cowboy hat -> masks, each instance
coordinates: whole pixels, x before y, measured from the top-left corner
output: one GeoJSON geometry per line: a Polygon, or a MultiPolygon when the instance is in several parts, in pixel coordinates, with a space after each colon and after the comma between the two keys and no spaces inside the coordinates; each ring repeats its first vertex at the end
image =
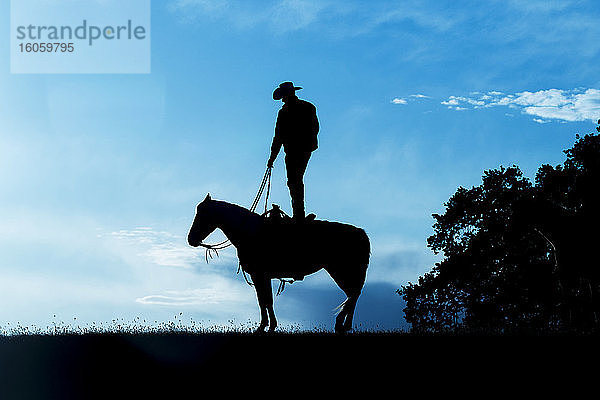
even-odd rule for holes
{"type": "Polygon", "coordinates": [[[303,88],[301,87],[295,87],[292,82],[284,82],[279,85],[279,86],[273,93],[273,99],[275,100],[279,100],[283,98],[281,97],[295,93],[296,90],[299,90],[303,88]]]}

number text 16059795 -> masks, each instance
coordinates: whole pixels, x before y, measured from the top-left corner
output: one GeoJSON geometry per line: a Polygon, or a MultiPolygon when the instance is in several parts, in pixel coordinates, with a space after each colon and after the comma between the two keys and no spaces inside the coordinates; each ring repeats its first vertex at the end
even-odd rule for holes
{"type": "Polygon", "coordinates": [[[75,49],[73,43],[49,42],[47,43],[19,43],[19,48],[22,53],[73,53],[75,49]]]}

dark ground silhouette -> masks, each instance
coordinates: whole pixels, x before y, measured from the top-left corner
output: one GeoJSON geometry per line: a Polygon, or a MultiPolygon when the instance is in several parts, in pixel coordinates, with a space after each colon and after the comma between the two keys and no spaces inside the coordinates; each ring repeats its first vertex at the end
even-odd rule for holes
{"type": "Polygon", "coordinates": [[[0,337],[0,385],[2,399],[175,398],[202,398],[219,394],[254,396],[263,389],[278,396],[356,395],[357,391],[377,397],[412,390],[441,394],[459,393],[483,393],[518,390],[522,394],[531,388],[537,393],[550,387],[556,392],[563,385],[568,385],[570,395],[586,387],[585,382],[596,382],[596,370],[588,363],[600,354],[594,338],[544,337],[419,336],[395,333],[367,333],[342,336],[329,334],[275,334],[260,336],[249,334],[182,334],[174,333],[138,335],[134,333],[78,335],[39,335],[0,337]],[[573,385],[570,374],[575,374],[577,385],[573,385]]]}

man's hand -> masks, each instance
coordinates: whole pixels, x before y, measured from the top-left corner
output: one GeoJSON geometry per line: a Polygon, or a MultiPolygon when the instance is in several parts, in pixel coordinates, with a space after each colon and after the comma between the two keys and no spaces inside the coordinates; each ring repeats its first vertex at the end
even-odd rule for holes
{"type": "Polygon", "coordinates": [[[268,168],[272,168],[273,166],[273,164],[274,160],[270,158],[268,161],[267,166],[268,168]]]}

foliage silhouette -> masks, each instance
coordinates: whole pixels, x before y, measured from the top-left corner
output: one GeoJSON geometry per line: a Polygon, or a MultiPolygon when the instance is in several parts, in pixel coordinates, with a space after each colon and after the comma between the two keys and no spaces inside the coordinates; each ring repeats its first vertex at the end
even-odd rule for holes
{"type": "Polygon", "coordinates": [[[561,331],[589,332],[598,328],[600,313],[600,272],[596,254],[597,232],[600,221],[598,186],[600,182],[600,134],[592,133],[577,138],[573,148],[564,151],[567,161],[557,166],[543,165],[539,168],[533,185],[516,166],[485,171],[481,185],[468,189],[460,187],[445,204],[445,214],[434,214],[434,234],[428,238],[428,246],[437,254],[441,252],[444,257],[432,270],[419,278],[417,283],[409,283],[397,291],[406,301],[405,315],[413,330],[437,332],[460,329],[489,332],[511,332],[529,330],[544,332],[561,331]]]}
{"type": "Polygon", "coordinates": [[[226,202],[213,200],[209,195],[197,206],[196,214],[188,235],[188,243],[195,247],[202,245],[202,241],[217,228],[221,229],[237,250],[241,269],[250,275],[257,294],[261,315],[261,321],[257,332],[263,332],[268,325],[271,332],[276,328],[277,323],[273,309],[273,299],[271,280],[289,278],[300,281],[307,275],[325,269],[347,296],[336,318],[335,330],[342,333],[351,329],[355,306],[365,281],[370,254],[370,242],[364,230],[351,225],[327,221],[315,220],[307,221],[301,224],[293,223],[274,211],[274,218],[267,218],[242,207],[226,202]]]}

